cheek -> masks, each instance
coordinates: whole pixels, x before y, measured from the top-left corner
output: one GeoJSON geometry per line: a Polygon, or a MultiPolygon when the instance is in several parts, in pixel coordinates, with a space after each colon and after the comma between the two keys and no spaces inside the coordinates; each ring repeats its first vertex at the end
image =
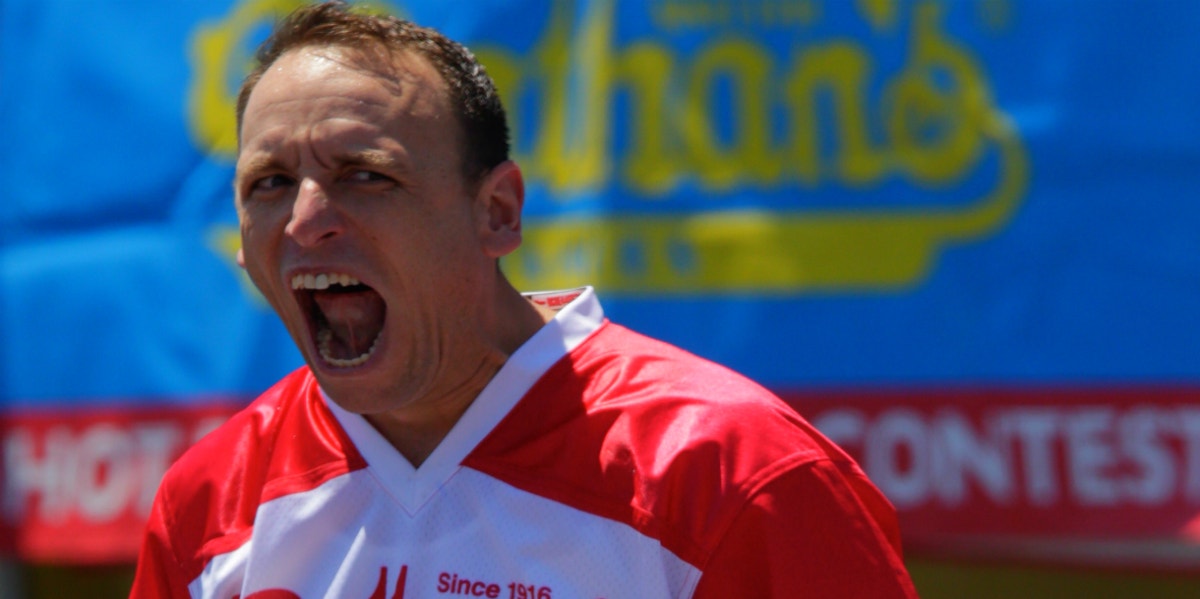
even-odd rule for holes
{"type": "Polygon", "coordinates": [[[252,209],[243,209],[239,215],[241,240],[247,264],[255,262],[262,262],[271,255],[282,233],[283,227],[286,223],[280,222],[279,210],[269,210],[263,207],[252,209]]]}
{"type": "Polygon", "coordinates": [[[278,264],[278,259],[274,256],[272,245],[260,229],[248,222],[243,222],[241,229],[241,246],[242,265],[248,275],[261,292],[269,298],[271,294],[268,283],[274,278],[269,275],[275,270],[274,265],[278,264]]]}
{"type": "Polygon", "coordinates": [[[253,254],[248,252],[249,258],[246,260],[245,271],[255,286],[272,305],[276,304],[274,297],[275,293],[272,289],[270,285],[271,278],[267,276],[266,272],[260,260],[253,254]]]}

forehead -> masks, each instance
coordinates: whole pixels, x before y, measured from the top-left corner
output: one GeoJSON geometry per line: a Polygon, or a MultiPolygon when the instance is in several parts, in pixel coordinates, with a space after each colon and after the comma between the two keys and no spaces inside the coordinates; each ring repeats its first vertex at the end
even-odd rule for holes
{"type": "Polygon", "coordinates": [[[427,60],[410,52],[371,52],[348,48],[308,46],[290,50],[278,58],[263,74],[251,92],[245,110],[241,134],[243,141],[283,118],[291,119],[306,118],[316,120],[333,117],[337,113],[373,118],[381,125],[397,119],[443,121],[450,111],[447,86],[439,73],[427,60]]]}

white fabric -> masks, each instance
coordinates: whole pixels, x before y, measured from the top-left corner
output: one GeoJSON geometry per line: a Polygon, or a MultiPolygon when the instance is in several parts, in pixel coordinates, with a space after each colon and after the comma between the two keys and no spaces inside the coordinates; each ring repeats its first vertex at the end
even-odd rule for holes
{"type": "Polygon", "coordinates": [[[632,528],[520,490],[481,473],[462,468],[414,518],[389,502],[374,474],[357,471],[308,492],[286,496],[262,505],[249,553],[242,550],[215,558],[208,568],[225,571],[244,565],[247,576],[242,595],[274,588],[290,589],[303,597],[370,598],[384,570],[388,597],[411,599],[459,596],[446,591],[445,583],[460,578],[497,587],[501,598],[518,597],[515,585],[545,589],[552,598],[618,598],[645,599],[690,597],[699,578],[699,571],[662,548],[656,540],[641,535],[632,528]],[[407,577],[403,595],[396,595],[396,586],[402,569],[407,577]],[[305,564],[301,572],[293,564],[305,564]]]}

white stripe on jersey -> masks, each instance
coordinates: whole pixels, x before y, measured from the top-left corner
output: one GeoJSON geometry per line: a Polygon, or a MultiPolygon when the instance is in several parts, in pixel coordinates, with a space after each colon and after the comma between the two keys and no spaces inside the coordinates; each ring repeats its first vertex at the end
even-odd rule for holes
{"type": "Polygon", "coordinates": [[[422,599],[488,596],[489,587],[500,598],[539,597],[557,599],[615,599],[628,596],[633,581],[640,599],[691,597],[700,572],[630,526],[525,492],[477,471],[461,467],[429,503],[413,515],[398,509],[373,472],[361,470],[339,477],[313,490],[282,497],[259,506],[253,538],[235,552],[215,557],[191,587],[194,597],[230,597],[228,582],[244,579],[241,596],[268,589],[287,589],[306,599],[320,597],[371,598],[384,576],[387,597],[422,599]],[[395,588],[403,570],[405,587],[401,592],[395,588]],[[209,583],[220,580],[223,588],[208,588],[209,583]]]}

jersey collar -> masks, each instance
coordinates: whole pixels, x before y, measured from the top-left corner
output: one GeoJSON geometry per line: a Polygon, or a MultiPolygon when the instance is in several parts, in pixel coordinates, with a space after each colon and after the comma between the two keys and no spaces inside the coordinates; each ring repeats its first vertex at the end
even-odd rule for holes
{"type": "Polygon", "coordinates": [[[414,515],[461,467],[461,462],[507,414],[544,373],[600,327],[605,315],[592,287],[569,290],[527,293],[529,300],[556,310],[555,316],[512,354],[434,451],[419,468],[415,468],[377,431],[360,415],[343,410],[322,390],[321,395],[329,409],[368,464],[368,470],[409,515],[414,515]]]}

